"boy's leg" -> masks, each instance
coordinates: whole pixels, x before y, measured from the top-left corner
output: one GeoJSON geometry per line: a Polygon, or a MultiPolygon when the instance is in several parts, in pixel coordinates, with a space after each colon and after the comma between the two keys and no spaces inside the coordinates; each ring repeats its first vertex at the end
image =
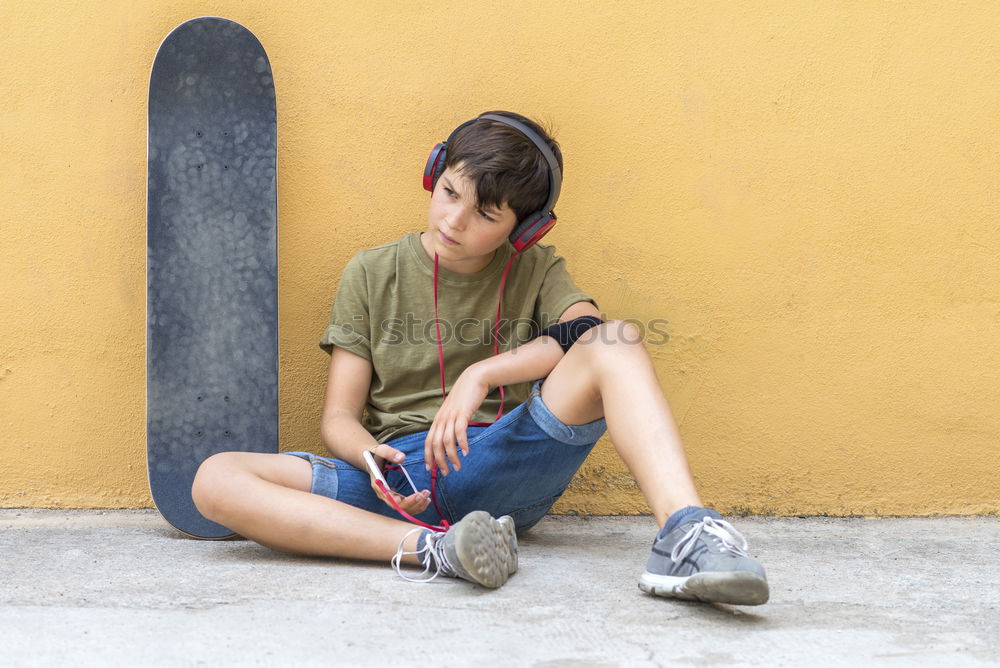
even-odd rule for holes
{"type": "MultiPolygon", "coordinates": [[[[368,560],[389,560],[406,534],[414,529],[414,525],[372,513],[311,492],[312,467],[308,461],[295,456],[238,452],[225,452],[210,457],[200,467],[193,485],[192,494],[199,511],[209,519],[263,545],[282,552],[321,556],[332,556],[368,560]]],[[[407,552],[415,551],[417,536],[413,534],[404,545],[407,552]]],[[[407,557],[409,563],[418,563],[416,557],[407,557]]]]}
{"type": "Polygon", "coordinates": [[[208,518],[267,547],[288,553],[372,560],[392,560],[424,566],[435,573],[464,579],[492,588],[501,586],[517,569],[517,543],[511,518],[494,519],[486,513],[473,513],[453,525],[448,532],[433,534],[407,522],[390,518],[311,492],[313,466],[304,459],[290,455],[228,452],[209,457],[198,470],[191,492],[199,511],[208,518]]]}
{"type": "Polygon", "coordinates": [[[543,383],[541,397],[547,408],[566,425],[581,425],[604,417],[615,448],[637,481],[660,527],[639,586],[645,591],[663,596],[748,605],[765,603],[770,595],[763,567],[747,553],[746,539],[716,512],[701,507],[679,434],[638,329],[629,323],[611,322],[590,329],[566,354],[543,383]]]}
{"type": "Polygon", "coordinates": [[[672,513],[689,506],[700,506],[701,502],[695,487],[677,427],[663,393],[638,329],[630,323],[614,321],[590,329],[567,352],[542,385],[542,401],[566,425],[580,425],[605,417],[613,445],[640,487],[658,523],[662,527],[672,513]]]}

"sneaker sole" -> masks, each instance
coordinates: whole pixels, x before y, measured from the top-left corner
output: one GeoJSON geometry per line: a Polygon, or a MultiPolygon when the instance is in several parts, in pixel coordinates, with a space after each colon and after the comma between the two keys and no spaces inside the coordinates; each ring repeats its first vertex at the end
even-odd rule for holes
{"type": "Polygon", "coordinates": [[[518,546],[514,520],[508,515],[504,515],[497,520],[503,528],[504,534],[507,540],[512,556],[512,562],[509,568],[509,574],[512,575],[518,570],[518,546]]]}
{"type": "Polygon", "coordinates": [[[502,586],[517,569],[516,554],[516,537],[513,533],[512,526],[508,529],[505,524],[494,519],[486,511],[473,511],[467,515],[457,524],[459,531],[455,538],[454,548],[462,567],[473,580],[485,587],[496,588],[502,586]]]}
{"type": "Polygon", "coordinates": [[[747,571],[698,573],[684,577],[657,575],[646,572],[640,577],[639,588],[647,593],[663,597],[738,605],[760,605],[769,601],[769,587],[766,579],[759,574],[747,571]]]}

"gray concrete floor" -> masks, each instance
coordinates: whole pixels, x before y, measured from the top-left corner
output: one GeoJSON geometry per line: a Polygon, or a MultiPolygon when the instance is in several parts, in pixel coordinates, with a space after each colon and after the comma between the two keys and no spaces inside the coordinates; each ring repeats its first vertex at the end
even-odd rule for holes
{"type": "Polygon", "coordinates": [[[68,511],[0,510],[0,666],[114,665],[414,666],[715,666],[975,666],[1000,664],[1000,522],[992,518],[903,519],[749,518],[734,520],[768,570],[773,600],[763,607],[742,608],[671,601],[643,595],[636,586],[655,529],[651,517],[549,517],[521,538],[521,570],[501,590],[489,591],[447,578],[423,586],[402,581],[385,565],[285,556],[247,541],[200,542],[180,536],[151,511],[68,511]]]}

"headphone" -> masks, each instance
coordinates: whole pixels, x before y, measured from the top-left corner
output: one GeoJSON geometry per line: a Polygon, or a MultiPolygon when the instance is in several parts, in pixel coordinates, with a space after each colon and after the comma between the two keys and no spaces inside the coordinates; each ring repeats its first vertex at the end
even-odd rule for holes
{"type": "Polygon", "coordinates": [[[546,161],[549,168],[549,195],[542,209],[527,216],[516,225],[509,239],[516,253],[524,252],[538,241],[555,225],[557,220],[553,209],[559,195],[561,184],[561,170],[554,154],[546,142],[527,125],[517,120],[496,114],[485,114],[459,125],[449,136],[445,142],[438,143],[431,152],[424,169],[423,186],[426,190],[433,192],[436,183],[444,169],[448,145],[459,131],[472,123],[483,120],[495,121],[515,129],[528,138],[538,149],[546,161]]]}

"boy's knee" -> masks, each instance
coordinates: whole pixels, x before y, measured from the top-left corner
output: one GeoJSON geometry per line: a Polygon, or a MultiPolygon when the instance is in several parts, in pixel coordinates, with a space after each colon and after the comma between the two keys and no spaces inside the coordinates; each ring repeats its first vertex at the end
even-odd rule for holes
{"type": "Polygon", "coordinates": [[[609,346],[621,344],[634,345],[641,343],[643,339],[642,331],[630,320],[612,320],[604,323],[587,333],[592,333],[591,340],[609,346]]]}
{"type": "Polygon", "coordinates": [[[200,466],[195,476],[192,486],[191,494],[196,507],[206,518],[211,519],[218,514],[221,506],[221,500],[225,498],[225,481],[230,478],[234,468],[234,453],[224,452],[209,456],[200,466]]]}

